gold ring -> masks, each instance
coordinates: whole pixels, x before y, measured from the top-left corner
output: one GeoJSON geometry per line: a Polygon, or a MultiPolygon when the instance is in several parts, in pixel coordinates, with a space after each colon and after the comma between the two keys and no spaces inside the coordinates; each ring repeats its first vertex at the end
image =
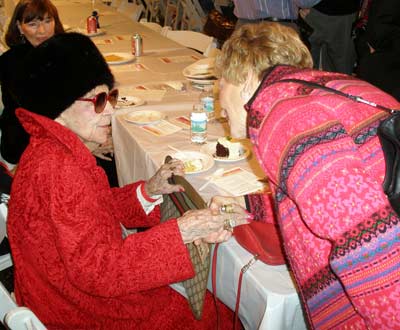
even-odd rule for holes
{"type": "Polygon", "coordinates": [[[233,206],[232,204],[225,204],[220,207],[220,212],[223,213],[234,213],[233,206]]]}
{"type": "Polygon", "coordinates": [[[235,225],[236,225],[236,221],[232,219],[225,219],[224,222],[223,229],[228,231],[232,232],[235,225]]]}

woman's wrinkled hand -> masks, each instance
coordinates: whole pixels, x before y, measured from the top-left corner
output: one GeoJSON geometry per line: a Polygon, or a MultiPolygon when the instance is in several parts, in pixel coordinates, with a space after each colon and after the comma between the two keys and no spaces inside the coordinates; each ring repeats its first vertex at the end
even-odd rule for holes
{"type": "Polygon", "coordinates": [[[244,198],[240,196],[239,197],[223,196],[215,196],[211,199],[209,207],[215,212],[219,212],[224,205],[231,205],[233,208],[233,212],[238,213],[243,213],[247,214],[249,218],[251,218],[250,214],[244,209],[245,203],[244,198]]]}
{"type": "Polygon", "coordinates": [[[238,208],[236,213],[222,213],[211,209],[193,210],[186,212],[182,217],[178,218],[178,224],[182,237],[184,243],[186,244],[192,242],[199,244],[201,241],[211,243],[223,242],[227,240],[231,237],[234,226],[246,224],[248,223],[248,213],[242,208],[238,208]],[[230,226],[227,226],[228,222],[230,226]]]}
{"type": "Polygon", "coordinates": [[[184,176],[184,165],[182,161],[176,159],[172,159],[169,163],[162,165],[155,175],[146,182],[145,187],[146,193],[150,196],[156,195],[167,194],[184,190],[181,185],[171,185],[167,180],[173,175],[184,176]]]}

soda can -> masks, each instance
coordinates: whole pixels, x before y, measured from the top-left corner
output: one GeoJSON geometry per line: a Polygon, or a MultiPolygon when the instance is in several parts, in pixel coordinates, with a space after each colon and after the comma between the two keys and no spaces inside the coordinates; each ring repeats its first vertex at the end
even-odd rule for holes
{"type": "Polygon", "coordinates": [[[131,40],[132,54],[138,57],[139,56],[141,56],[143,52],[143,44],[142,37],[138,34],[137,33],[132,36],[131,40]]]}
{"type": "Polygon", "coordinates": [[[92,34],[97,33],[97,20],[95,16],[89,16],[87,19],[87,32],[88,34],[92,34]]]}

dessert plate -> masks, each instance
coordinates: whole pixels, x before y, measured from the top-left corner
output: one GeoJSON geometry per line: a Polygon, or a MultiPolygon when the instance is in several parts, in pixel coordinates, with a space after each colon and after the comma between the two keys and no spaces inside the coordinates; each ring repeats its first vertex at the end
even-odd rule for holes
{"type": "Polygon", "coordinates": [[[215,58],[206,58],[198,61],[184,68],[182,72],[186,79],[192,82],[199,84],[208,84],[213,83],[216,79],[214,71],[214,66],[215,58]]]}
{"type": "Polygon", "coordinates": [[[173,158],[182,160],[185,166],[185,174],[194,174],[201,173],[207,171],[214,166],[214,160],[209,154],[201,152],[193,151],[182,151],[169,155],[173,158]]]}
{"type": "Polygon", "coordinates": [[[117,52],[113,52],[109,53],[104,53],[103,56],[107,63],[111,65],[115,65],[128,63],[134,60],[135,58],[135,56],[129,53],[117,52]]]}
{"type": "Polygon", "coordinates": [[[217,141],[212,141],[208,142],[200,148],[200,151],[208,154],[212,156],[215,161],[224,162],[235,162],[243,160],[247,158],[251,153],[250,149],[245,146],[242,143],[243,150],[242,154],[238,157],[229,159],[228,157],[222,157],[216,156],[216,149],[217,141]]]}
{"type": "Polygon", "coordinates": [[[160,112],[159,111],[143,110],[144,111],[139,111],[131,112],[125,115],[125,119],[126,121],[140,125],[156,124],[157,123],[161,121],[164,117],[164,115],[160,112]]]}
{"type": "Polygon", "coordinates": [[[186,77],[187,80],[195,84],[200,85],[209,85],[214,83],[217,79],[216,77],[212,77],[212,79],[197,79],[186,77]]]}
{"type": "Polygon", "coordinates": [[[114,108],[118,109],[130,107],[136,107],[145,104],[145,102],[143,99],[133,96],[119,96],[116,107],[114,108]]]}

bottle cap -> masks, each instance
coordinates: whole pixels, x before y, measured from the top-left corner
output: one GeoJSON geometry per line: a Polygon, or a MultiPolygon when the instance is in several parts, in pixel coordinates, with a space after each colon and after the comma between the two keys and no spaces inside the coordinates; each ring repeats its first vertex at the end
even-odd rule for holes
{"type": "Polygon", "coordinates": [[[207,114],[204,112],[192,112],[191,115],[191,120],[198,121],[208,120],[207,119],[207,114]]]}

